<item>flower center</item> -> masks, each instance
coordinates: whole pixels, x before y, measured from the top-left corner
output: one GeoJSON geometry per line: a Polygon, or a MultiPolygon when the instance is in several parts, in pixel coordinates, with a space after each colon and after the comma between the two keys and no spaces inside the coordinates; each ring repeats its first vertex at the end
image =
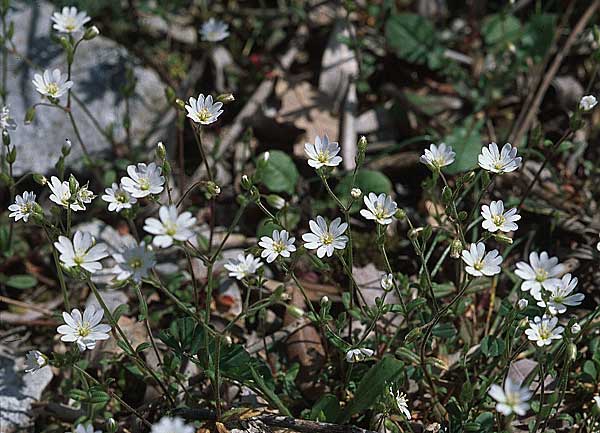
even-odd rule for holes
{"type": "Polygon", "coordinates": [[[484,265],[483,260],[478,260],[480,261],[475,262],[473,266],[473,268],[479,271],[481,271],[483,269],[484,265]]]}
{"type": "Polygon", "coordinates": [[[319,151],[317,155],[317,161],[324,164],[328,162],[329,160],[329,155],[327,152],[319,151]]]}
{"type": "Polygon", "coordinates": [[[77,27],[74,18],[70,17],[69,17],[65,19],[64,26],[66,30],[70,31],[74,31],[76,28],[77,27]]]}
{"type": "Polygon", "coordinates": [[[207,121],[211,118],[211,114],[209,110],[206,108],[202,108],[197,114],[200,121],[207,121]]]}
{"type": "Polygon", "coordinates": [[[545,269],[541,268],[537,268],[539,269],[536,269],[536,280],[537,282],[541,282],[545,281],[548,277],[548,273],[545,269]]]}
{"type": "Polygon", "coordinates": [[[169,222],[164,223],[165,231],[167,235],[172,237],[173,236],[177,233],[177,227],[176,223],[172,222],[169,221],[169,222]]]}
{"type": "Polygon", "coordinates": [[[145,191],[150,189],[150,184],[149,179],[145,178],[140,178],[138,182],[141,190],[145,191]]]}
{"type": "Polygon", "coordinates": [[[552,333],[548,328],[547,326],[543,325],[539,327],[539,331],[540,339],[544,340],[548,340],[551,337],[552,333]]]}
{"type": "Polygon", "coordinates": [[[23,204],[20,208],[20,212],[23,214],[27,214],[31,213],[33,209],[33,205],[30,203],[25,203],[27,204],[23,204]]]}
{"type": "Polygon", "coordinates": [[[497,226],[501,226],[506,222],[506,218],[502,215],[494,215],[492,218],[492,222],[497,226]]]}
{"type": "Polygon", "coordinates": [[[279,241],[280,242],[274,242],[273,245],[273,249],[276,253],[280,253],[286,250],[286,247],[283,242],[279,241]]]}
{"type": "Polygon", "coordinates": [[[55,83],[48,83],[46,87],[46,89],[47,93],[53,96],[54,95],[58,92],[59,88],[57,84],[55,83]]]}
{"type": "Polygon", "coordinates": [[[77,331],[78,335],[82,337],[87,337],[91,332],[90,326],[88,322],[84,322],[78,325],[77,331]]]}
{"type": "Polygon", "coordinates": [[[321,238],[321,242],[325,245],[329,245],[333,243],[334,239],[333,235],[330,233],[324,233],[321,238]]]}
{"type": "Polygon", "coordinates": [[[85,261],[85,256],[83,255],[76,254],[73,259],[74,263],[79,266],[83,264],[85,261]]]}
{"type": "Polygon", "coordinates": [[[374,214],[377,219],[383,219],[386,217],[386,213],[385,210],[382,205],[378,204],[379,205],[376,205],[374,214]]]}
{"type": "Polygon", "coordinates": [[[120,203],[128,203],[128,197],[126,193],[124,192],[120,192],[115,194],[115,199],[120,203]]]}
{"type": "Polygon", "coordinates": [[[135,270],[141,268],[143,264],[142,260],[138,257],[130,259],[128,263],[128,264],[130,268],[135,270]]]}
{"type": "Polygon", "coordinates": [[[497,170],[502,170],[504,167],[503,163],[500,161],[496,161],[494,165],[494,168],[497,170]]]}

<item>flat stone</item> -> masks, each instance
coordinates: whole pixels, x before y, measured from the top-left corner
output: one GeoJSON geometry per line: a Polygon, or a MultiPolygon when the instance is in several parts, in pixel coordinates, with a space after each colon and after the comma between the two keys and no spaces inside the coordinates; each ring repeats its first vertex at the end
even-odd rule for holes
{"type": "MultiPolygon", "coordinates": [[[[28,125],[24,124],[25,113],[29,107],[42,100],[31,82],[35,73],[40,73],[42,69],[60,69],[63,74],[67,72],[66,59],[60,46],[51,40],[51,16],[56,8],[45,1],[27,2],[13,2],[15,9],[9,13],[8,19],[14,22],[15,31],[13,41],[20,54],[39,67],[35,67],[15,56],[9,54],[8,101],[12,116],[18,122],[18,129],[11,132],[11,141],[17,146],[18,154],[14,168],[16,176],[31,171],[47,174],[52,171],[66,138],[72,139],[73,147],[66,165],[80,167],[83,153],[67,115],[60,109],[49,107],[38,107],[34,121],[28,125]]],[[[131,130],[134,141],[153,146],[158,140],[168,139],[166,129],[170,122],[172,113],[164,96],[164,85],[154,71],[145,67],[122,46],[101,35],[90,41],[83,41],[77,49],[72,72],[73,92],[83,102],[102,129],[111,129],[116,142],[124,142],[126,135],[122,122],[125,111],[125,101],[120,91],[124,83],[127,64],[133,69],[137,82],[135,94],[130,100],[131,130]]],[[[88,151],[94,156],[108,154],[112,147],[110,142],[95,126],[76,101],[72,100],[73,115],[88,151]]],[[[66,105],[66,94],[59,100],[66,105]]]]}
{"type": "Polygon", "coordinates": [[[11,433],[19,431],[25,431],[31,428],[34,421],[32,407],[32,403],[40,399],[43,391],[52,379],[52,373],[51,368],[47,366],[34,373],[24,373],[24,360],[20,359],[16,360],[6,355],[0,355],[0,433],[11,433]]]}

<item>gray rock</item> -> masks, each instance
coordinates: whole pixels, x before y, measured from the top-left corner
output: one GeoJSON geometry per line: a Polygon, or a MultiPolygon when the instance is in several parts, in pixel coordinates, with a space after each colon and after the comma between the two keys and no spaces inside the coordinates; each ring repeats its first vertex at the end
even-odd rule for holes
{"type": "Polygon", "coordinates": [[[32,403],[40,399],[43,391],[52,379],[52,373],[51,368],[47,366],[34,373],[28,374],[23,371],[23,362],[18,362],[6,355],[0,355],[0,433],[10,433],[25,430],[31,427],[33,423],[32,408],[32,403]]]}
{"type": "MultiPolygon", "coordinates": [[[[27,2],[14,2],[16,10],[9,13],[9,19],[14,22],[15,32],[13,41],[18,51],[40,69],[36,71],[35,67],[15,56],[9,55],[8,100],[12,115],[19,124],[18,129],[11,133],[12,142],[17,146],[18,154],[14,168],[17,175],[30,171],[46,173],[52,170],[65,139],[70,138],[74,147],[66,164],[80,168],[83,153],[67,115],[59,109],[50,107],[38,107],[34,122],[24,126],[23,121],[28,108],[42,100],[31,82],[35,73],[39,73],[41,69],[59,68],[65,74],[67,70],[66,60],[61,47],[51,40],[51,16],[55,8],[45,1],[27,2]]],[[[76,52],[72,76],[74,94],[83,102],[102,129],[110,129],[117,142],[123,141],[127,134],[121,123],[125,112],[125,102],[119,90],[125,82],[126,66],[131,67],[137,80],[136,94],[130,99],[131,113],[131,130],[134,141],[149,145],[167,137],[166,128],[172,116],[164,96],[164,86],[155,72],[145,67],[123,47],[105,37],[99,36],[91,41],[82,41],[76,52]]],[[[112,144],[95,126],[76,101],[72,101],[73,115],[88,151],[93,155],[108,153],[112,144]]],[[[66,104],[66,95],[61,98],[61,103],[66,104]]]]}

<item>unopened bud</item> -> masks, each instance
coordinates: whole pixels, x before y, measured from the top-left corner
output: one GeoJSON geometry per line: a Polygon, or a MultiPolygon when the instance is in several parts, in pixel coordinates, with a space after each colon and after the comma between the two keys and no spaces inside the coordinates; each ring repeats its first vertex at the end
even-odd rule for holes
{"type": "Polygon", "coordinates": [[[300,319],[298,318],[302,318],[304,315],[305,314],[303,310],[293,305],[287,305],[286,308],[288,313],[294,317],[300,319]]]}
{"type": "Polygon", "coordinates": [[[29,124],[34,120],[35,114],[35,107],[30,107],[26,112],[25,120],[25,124],[29,124]]]}
{"type": "Polygon", "coordinates": [[[400,208],[398,208],[395,213],[394,217],[400,221],[404,220],[406,217],[406,212],[404,209],[400,208]]]}
{"type": "Polygon", "coordinates": [[[164,145],[162,141],[160,142],[158,142],[156,150],[156,155],[158,159],[163,160],[166,158],[166,150],[164,145]]]}
{"type": "Polygon", "coordinates": [[[106,425],[107,433],[116,433],[118,429],[118,425],[116,421],[112,418],[110,418],[106,421],[106,425]]]}
{"type": "Polygon", "coordinates": [[[394,287],[394,281],[393,274],[390,273],[383,276],[380,281],[381,288],[385,291],[391,291],[394,287]]]}
{"type": "Polygon", "coordinates": [[[527,308],[528,304],[528,300],[523,298],[522,298],[518,300],[517,305],[518,309],[521,311],[525,310],[527,308]]]}
{"type": "Polygon", "coordinates": [[[79,184],[75,177],[71,174],[69,178],[69,185],[70,193],[74,196],[77,192],[79,188],[79,184]]]}
{"type": "Polygon", "coordinates": [[[244,174],[243,176],[242,174],[241,180],[240,182],[243,189],[248,190],[252,187],[252,182],[248,176],[244,174]]]}
{"type": "Polygon", "coordinates": [[[43,175],[38,173],[34,173],[32,176],[35,182],[42,186],[45,186],[47,183],[47,178],[43,175]]]}
{"type": "Polygon", "coordinates": [[[184,110],[185,108],[185,103],[182,99],[178,98],[175,99],[175,104],[179,109],[184,110]]]}
{"type": "Polygon", "coordinates": [[[5,146],[9,146],[11,141],[10,138],[10,136],[7,130],[5,128],[2,132],[2,137],[3,143],[5,146]]]}
{"type": "Polygon", "coordinates": [[[235,101],[235,98],[233,94],[231,93],[225,93],[227,94],[222,94],[217,96],[216,100],[223,103],[224,104],[231,103],[235,101]]]}
{"type": "Polygon", "coordinates": [[[463,245],[460,239],[455,239],[451,242],[450,249],[450,256],[455,259],[461,258],[460,257],[460,256],[463,250],[463,245]]]}
{"type": "Polygon", "coordinates": [[[282,209],[286,205],[286,201],[281,197],[277,195],[273,194],[269,194],[266,198],[267,203],[272,207],[278,210],[282,209]]]}
{"type": "Polygon", "coordinates": [[[85,32],[83,38],[86,40],[91,40],[93,39],[100,34],[100,33],[99,29],[95,26],[90,26],[85,32]]]}
{"type": "Polygon", "coordinates": [[[61,151],[63,156],[65,157],[69,155],[72,147],[72,143],[70,139],[66,138],[68,139],[65,139],[65,144],[62,146],[61,151]]]}
{"type": "Polygon", "coordinates": [[[206,189],[207,195],[211,198],[216,196],[220,194],[221,190],[219,186],[215,182],[209,181],[208,181],[206,185],[206,189]]]}
{"type": "Polygon", "coordinates": [[[327,305],[330,301],[329,299],[326,295],[321,298],[320,303],[322,306],[327,305]]]}
{"type": "Polygon", "coordinates": [[[574,335],[578,334],[581,330],[581,327],[579,323],[574,323],[571,327],[570,329],[572,334],[574,335]]]}
{"type": "Polygon", "coordinates": [[[571,361],[575,361],[577,358],[578,351],[576,346],[574,343],[570,343],[567,347],[567,356],[571,361]]]}
{"type": "Polygon", "coordinates": [[[411,240],[415,240],[417,239],[419,234],[423,229],[422,227],[417,227],[419,228],[414,228],[408,231],[408,238],[411,240]]]}
{"type": "Polygon", "coordinates": [[[13,164],[16,160],[17,155],[17,151],[15,146],[13,146],[7,153],[6,157],[6,161],[10,164],[13,164]]]}
{"type": "Polygon", "coordinates": [[[529,327],[529,320],[525,317],[520,321],[518,325],[520,329],[525,329],[529,327]]]}
{"type": "Polygon", "coordinates": [[[368,143],[366,138],[365,136],[361,136],[358,142],[358,150],[359,152],[364,154],[366,152],[368,143]]]}
{"type": "Polygon", "coordinates": [[[352,198],[357,199],[361,198],[362,192],[360,189],[361,188],[352,188],[350,193],[352,198]]]}
{"type": "Polygon", "coordinates": [[[494,238],[499,242],[507,245],[511,245],[513,243],[513,239],[503,234],[494,233],[494,238]]]}

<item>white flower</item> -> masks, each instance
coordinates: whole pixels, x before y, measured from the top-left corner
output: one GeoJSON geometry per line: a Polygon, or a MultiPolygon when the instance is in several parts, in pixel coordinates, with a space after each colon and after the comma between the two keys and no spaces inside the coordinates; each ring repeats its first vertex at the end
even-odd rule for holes
{"type": "Polygon", "coordinates": [[[521,388],[518,384],[514,383],[510,378],[507,378],[503,389],[499,385],[493,384],[488,392],[488,393],[493,399],[497,401],[496,410],[506,416],[513,414],[513,413],[523,417],[529,408],[529,404],[528,402],[532,396],[532,393],[525,387],[521,388]]]}
{"type": "Polygon", "coordinates": [[[438,146],[432,143],[429,149],[424,149],[424,154],[420,157],[420,161],[425,164],[431,168],[436,169],[452,164],[454,162],[456,154],[452,149],[452,147],[442,143],[438,146]]]}
{"type": "Polygon", "coordinates": [[[393,217],[397,210],[397,203],[391,199],[391,197],[383,193],[377,195],[371,192],[366,196],[363,197],[364,204],[366,205],[367,209],[363,209],[359,212],[366,220],[373,220],[382,225],[387,225],[392,223],[393,217]]]}
{"type": "Polygon", "coordinates": [[[58,31],[64,33],[74,33],[80,31],[86,23],[90,21],[91,18],[83,11],[79,12],[76,7],[63,7],[62,12],[54,12],[51,19],[54,23],[53,28],[58,31]]]}
{"type": "Polygon", "coordinates": [[[59,69],[55,69],[51,71],[46,69],[42,74],[35,74],[32,82],[40,94],[57,99],[66,93],[73,85],[72,81],[67,81],[67,75],[62,75],[59,69]]]}
{"type": "Polygon", "coordinates": [[[481,214],[484,219],[482,223],[483,228],[491,232],[495,232],[499,230],[503,232],[508,232],[517,230],[518,226],[515,222],[521,219],[521,216],[517,214],[517,208],[512,208],[505,212],[504,211],[504,204],[502,200],[497,201],[492,201],[489,206],[487,205],[483,205],[481,214]]]}
{"type": "Polygon", "coordinates": [[[335,218],[328,227],[324,218],[318,215],[315,223],[314,219],[309,221],[309,225],[312,232],[303,234],[302,238],[305,242],[304,247],[308,249],[317,249],[317,255],[320,259],[325,256],[331,257],[335,249],[344,249],[348,240],[347,236],[343,235],[348,226],[348,223],[341,223],[341,218],[335,218]]]}
{"type": "Polygon", "coordinates": [[[15,199],[15,203],[9,206],[8,210],[12,212],[9,215],[10,218],[15,217],[15,222],[21,219],[26,223],[34,210],[35,204],[36,195],[32,192],[25,191],[22,195],[16,195],[15,199]]]}
{"type": "Polygon", "coordinates": [[[142,198],[150,195],[162,193],[165,179],[161,174],[163,169],[153,162],[148,164],[143,163],[139,163],[136,165],[129,165],[127,168],[128,177],[126,176],[121,179],[121,187],[135,198],[142,198]]]}
{"type": "Polygon", "coordinates": [[[547,252],[543,251],[540,255],[536,252],[531,252],[529,256],[529,264],[522,261],[516,264],[515,274],[524,280],[520,287],[522,291],[531,291],[532,296],[535,298],[539,297],[542,289],[551,290],[561,281],[557,278],[564,273],[566,269],[564,265],[558,263],[559,261],[557,257],[549,257],[547,252]]]}
{"type": "Polygon", "coordinates": [[[25,372],[30,373],[35,373],[48,364],[47,358],[38,350],[30,350],[25,357],[25,363],[26,365],[25,372]]]}
{"type": "Polygon", "coordinates": [[[381,279],[380,281],[380,285],[383,290],[388,291],[392,290],[394,287],[394,281],[393,274],[389,273],[390,274],[384,274],[381,279]]]}
{"type": "Polygon", "coordinates": [[[109,338],[108,332],[112,329],[110,325],[100,323],[103,317],[103,311],[92,306],[86,308],[83,314],[77,309],[73,309],[70,314],[66,312],[61,313],[66,324],[58,326],[57,333],[62,334],[61,341],[66,342],[76,342],[80,351],[90,350],[94,348],[97,340],[105,340],[109,338]]]}
{"type": "Polygon", "coordinates": [[[95,272],[102,269],[101,259],[107,257],[106,245],[101,243],[96,245],[91,233],[78,231],[74,234],[73,241],[64,236],[59,236],[58,241],[53,244],[60,253],[60,259],[64,266],[68,268],[75,267],[80,267],[91,273],[95,272]]]}
{"type": "Polygon", "coordinates": [[[352,188],[350,194],[352,198],[357,199],[362,195],[362,192],[360,188],[352,188]]]}
{"type": "Polygon", "coordinates": [[[16,122],[14,120],[10,115],[10,111],[8,106],[4,106],[0,111],[0,130],[16,130],[17,126],[16,122]]]}
{"type": "Polygon", "coordinates": [[[521,311],[526,309],[528,305],[528,300],[524,298],[520,298],[522,299],[519,299],[517,305],[519,310],[521,310],[521,311]]]}
{"type": "Polygon", "coordinates": [[[183,419],[177,417],[173,418],[167,417],[163,417],[160,421],[152,426],[151,433],[195,433],[195,428],[191,426],[184,423],[183,419]]]}
{"type": "Polygon", "coordinates": [[[176,206],[173,205],[169,206],[162,206],[159,211],[159,216],[160,220],[155,218],[146,218],[144,229],[148,233],[156,235],[153,240],[153,244],[160,248],[166,248],[171,246],[174,240],[184,242],[192,238],[195,235],[191,228],[196,222],[196,218],[193,217],[191,213],[186,211],[179,215],[178,214],[176,206]]]}
{"type": "Polygon", "coordinates": [[[116,279],[122,281],[130,278],[135,282],[140,282],[142,278],[145,278],[156,263],[154,252],[147,248],[144,242],[138,243],[132,240],[125,245],[121,250],[112,255],[117,264],[113,270],[116,274],[116,279]]]}
{"type": "Polygon", "coordinates": [[[557,285],[553,286],[549,291],[548,300],[544,301],[543,296],[541,292],[537,292],[534,297],[538,301],[537,305],[543,308],[547,306],[550,313],[554,315],[566,312],[568,306],[579,306],[585,297],[582,293],[571,294],[576,287],[578,282],[576,277],[572,277],[570,273],[566,273],[562,278],[557,285]]]}
{"type": "Polygon", "coordinates": [[[102,431],[100,430],[94,430],[94,429],[93,425],[89,424],[85,425],[81,424],[78,424],[73,431],[73,433],[102,433],[102,431]]]}
{"type": "Polygon", "coordinates": [[[351,349],[346,352],[346,361],[350,363],[360,362],[374,355],[374,351],[366,348],[354,348],[356,349],[351,349]]]}
{"type": "Polygon", "coordinates": [[[476,243],[478,244],[472,243],[469,250],[462,250],[462,259],[467,264],[465,271],[471,275],[476,276],[492,276],[500,273],[501,269],[499,265],[501,264],[503,259],[495,249],[486,254],[485,249],[485,244],[481,242],[476,243]]]}
{"type": "Polygon", "coordinates": [[[591,95],[586,95],[581,98],[579,105],[580,109],[584,111],[589,111],[593,109],[597,104],[597,100],[595,96],[591,95]]]}
{"type": "Polygon", "coordinates": [[[491,172],[500,174],[515,171],[520,167],[522,159],[521,157],[517,157],[517,148],[508,143],[505,144],[500,151],[496,143],[492,142],[487,147],[483,146],[481,153],[478,157],[479,166],[482,168],[491,172]]]}
{"type": "Polygon", "coordinates": [[[571,327],[570,329],[572,334],[576,335],[577,334],[581,331],[581,327],[579,323],[574,323],[571,327]]]}
{"type": "Polygon", "coordinates": [[[561,335],[564,330],[563,326],[557,326],[558,322],[558,317],[550,317],[545,315],[541,318],[537,315],[533,321],[529,321],[530,328],[524,331],[530,341],[535,341],[539,347],[551,344],[553,339],[562,339],[561,335]]]}
{"type": "Polygon", "coordinates": [[[211,18],[208,21],[202,24],[200,32],[202,37],[202,40],[212,42],[218,42],[223,40],[229,36],[228,24],[222,21],[211,18]]]}
{"type": "Polygon", "coordinates": [[[411,414],[408,408],[408,401],[405,393],[398,391],[394,392],[393,388],[389,386],[389,391],[394,399],[398,409],[409,421],[411,418],[411,414]]]}
{"type": "Polygon", "coordinates": [[[199,94],[198,99],[190,97],[185,107],[187,111],[187,116],[195,122],[204,125],[208,125],[214,123],[223,112],[221,108],[223,106],[223,102],[213,102],[213,97],[210,95],[204,96],[204,94],[199,94]]]}
{"type": "Polygon", "coordinates": [[[259,268],[263,265],[260,259],[255,257],[251,254],[244,256],[244,254],[239,254],[236,259],[230,259],[224,266],[229,272],[229,276],[241,280],[250,276],[254,275],[259,268]]]}
{"type": "Polygon", "coordinates": [[[273,230],[272,237],[265,236],[261,237],[260,242],[257,244],[264,249],[260,256],[266,259],[267,263],[272,263],[279,255],[286,258],[290,257],[290,253],[296,251],[296,247],[294,245],[295,237],[289,237],[289,233],[285,230],[277,231],[279,230],[273,230]]]}
{"type": "Polygon", "coordinates": [[[111,187],[105,189],[105,194],[101,198],[108,203],[108,210],[112,212],[112,211],[119,212],[124,209],[129,209],[137,202],[136,198],[131,196],[122,186],[116,183],[112,183],[111,187]]]}
{"type": "Polygon", "coordinates": [[[48,185],[52,192],[49,199],[57,204],[66,208],[70,206],[72,211],[86,210],[85,204],[89,204],[96,196],[88,189],[88,183],[82,186],[80,186],[79,182],[72,176],[74,191],[72,194],[71,186],[69,181],[60,181],[56,176],[52,176],[51,181],[48,185]]]}
{"type": "Polygon", "coordinates": [[[339,165],[343,159],[339,156],[337,156],[340,151],[339,143],[335,142],[330,142],[326,133],[322,139],[319,135],[315,137],[315,143],[305,143],[305,152],[309,158],[308,163],[313,168],[318,169],[324,166],[334,167],[339,165]]]}

